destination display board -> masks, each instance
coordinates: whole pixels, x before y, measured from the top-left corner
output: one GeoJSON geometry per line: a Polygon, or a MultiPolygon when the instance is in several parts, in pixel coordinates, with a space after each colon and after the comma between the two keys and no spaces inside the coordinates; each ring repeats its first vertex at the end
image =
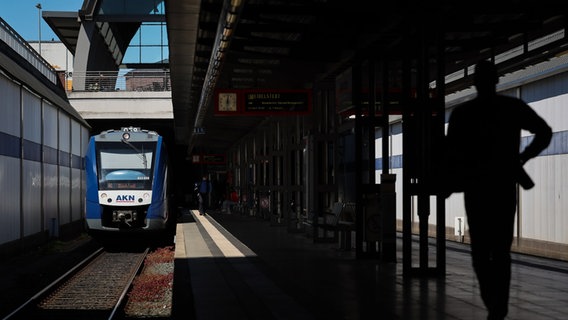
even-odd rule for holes
{"type": "Polygon", "coordinates": [[[192,161],[193,163],[206,164],[224,164],[226,163],[226,159],[224,154],[195,154],[193,155],[192,156],[192,161]]]}
{"type": "Polygon", "coordinates": [[[218,90],[215,94],[215,115],[243,115],[247,116],[256,115],[262,116],[277,115],[288,115],[309,114],[312,109],[312,101],[311,90],[256,89],[243,89],[239,90],[218,90]]]}

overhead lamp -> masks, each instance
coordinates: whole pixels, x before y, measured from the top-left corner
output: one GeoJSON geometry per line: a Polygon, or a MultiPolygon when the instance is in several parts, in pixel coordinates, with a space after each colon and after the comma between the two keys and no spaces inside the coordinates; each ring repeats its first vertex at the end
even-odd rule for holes
{"type": "Polygon", "coordinates": [[[241,0],[231,0],[231,6],[234,7],[238,7],[242,5],[243,1],[241,0]]]}
{"type": "Polygon", "coordinates": [[[226,17],[227,27],[232,27],[232,26],[237,20],[237,15],[234,14],[229,12],[226,17]]]}
{"type": "Polygon", "coordinates": [[[223,31],[223,35],[222,33],[223,39],[223,40],[227,40],[232,34],[233,32],[233,28],[224,28],[223,31]]]}
{"type": "Polygon", "coordinates": [[[219,44],[219,48],[221,51],[225,51],[229,46],[229,41],[225,40],[221,40],[219,44]]]}

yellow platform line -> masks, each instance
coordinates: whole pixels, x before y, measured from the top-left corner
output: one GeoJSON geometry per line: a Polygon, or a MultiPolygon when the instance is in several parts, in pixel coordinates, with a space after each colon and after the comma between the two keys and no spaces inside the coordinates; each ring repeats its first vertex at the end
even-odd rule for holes
{"type": "Polygon", "coordinates": [[[199,215],[197,210],[192,210],[192,214],[196,220],[200,222],[203,227],[221,251],[225,257],[245,257],[245,255],[226,238],[208,219],[207,216],[199,215]]]}

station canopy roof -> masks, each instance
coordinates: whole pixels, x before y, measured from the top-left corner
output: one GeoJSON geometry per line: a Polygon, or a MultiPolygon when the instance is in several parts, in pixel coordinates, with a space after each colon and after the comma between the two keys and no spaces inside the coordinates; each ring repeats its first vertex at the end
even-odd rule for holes
{"type": "MultiPolygon", "coordinates": [[[[439,59],[428,60],[428,69],[439,70],[442,61],[448,93],[471,86],[471,67],[477,60],[495,56],[501,73],[507,73],[561,55],[566,49],[567,6],[561,1],[544,0],[538,1],[509,0],[505,1],[381,1],[301,0],[165,0],[166,18],[169,41],[175,132],[178,143],[210,153],[222,153],[266,120],[266,116],[218,116],[214,114],[214,90],[280,89],[284,90],[309,88],[313,83],[334,82],[336,76],[357,59],[367,57],[382,61],[394,61],[404,56],[419,57],[434,49],[439,52],[439,59]]],[[[44,18],[73,53],[79,25],[76,17],[55,14],[44,18]]]]}

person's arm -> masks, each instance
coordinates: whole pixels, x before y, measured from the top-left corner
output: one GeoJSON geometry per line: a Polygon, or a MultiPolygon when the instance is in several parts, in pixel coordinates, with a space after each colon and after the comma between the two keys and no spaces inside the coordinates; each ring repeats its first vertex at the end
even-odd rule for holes
{"type": "Polygon", "coordinates": [[[535,157],[546,148],[547,148],[551,140],[552,136],[552,130],[550,126],[546,123],[544,119],[539,116],[536,112],[529,107],[525,119],[527,119],[523,125],[523,129],[527,130],[535,135],[532,140],[519,155],[521,163],[522,164],[535,157]]]}

